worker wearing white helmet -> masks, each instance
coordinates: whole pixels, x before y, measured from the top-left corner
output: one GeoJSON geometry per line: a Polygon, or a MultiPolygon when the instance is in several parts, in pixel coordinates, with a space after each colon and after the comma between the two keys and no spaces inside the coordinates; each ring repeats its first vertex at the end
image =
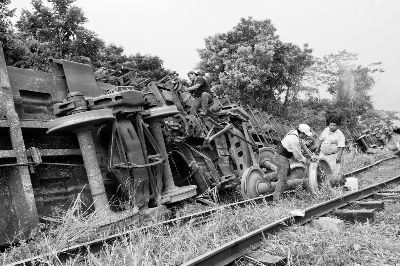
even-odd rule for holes
{"type": "MultiPolygon", "coordinates": [[[[306,124],[299,124],[297,128],[288,132],[281,141],[277,149],[278,158],[276,158],[279,166],[277,170],[277,174],[278,180],[274,193],[274,199],[280,199],[287,185],[287,180],[290,173],[290,164],[289,160],[293,157],[297,160],[306,164],[307,160],[302,153],[302,145],[300,139],[305,139],[312,136],[311,128],[306,124]]],[[[318,160],[318,158],[310,153],[308,149],[304,149],[313,160],[318,160]]]]}

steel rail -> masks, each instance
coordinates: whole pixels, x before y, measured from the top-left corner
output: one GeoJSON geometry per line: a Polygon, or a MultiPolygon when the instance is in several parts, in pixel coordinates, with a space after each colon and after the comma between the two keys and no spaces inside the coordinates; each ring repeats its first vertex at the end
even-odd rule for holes
{"type": "Polygon", "coordinates": [[[395,155],[390,157],[384,158],[366,166],[360,168],[344,174],[343,176],[346,177],[351,176],[358,173],[362,172],[368,169],[381,163],[392,159],[398,158],[400,157],[395,155]]]}
{"type": "MultiPolygon", "coordinates": [[[[242,207],[252,204],[260,204],[267,201],[272,201],[273,197],[272,194],[270,194],[251,199],[242,201],[221,206],[204,211],[193,214],[183,216],[139,228],[137,228],[116,234],[109,236],[78,244],[72,246],[55,253],[49,253],[40,255],[15,262],[7,265],[34,265],[38,262],[43,260],[47,257],[57,256],[62,262],[73,256],[86,254],[89,250],[93,252],[100,250],[103,245],[129,236],[130,234],[137,233],[141,231],[149,231],[154,228],[165,226],[171,226],[175,224],[182,224],[197,218],[206,218],[216,212],[227,208],[242,207]]],[[[347,176],[364,171],[378,164],[391,159],[400,158],[397,156],[394,156],[385,158],[366,166],[345,174],[347,176]]]]}
{"type": "Polygon", "coordinates": [[[353,192],[343,196],[335,198],[308,208],[304,210],[305,214],[304,216],[288,216],[253,231],[247,234],[206,253],[183,264],[184,266],[203,265],[225,265],[244,255],[246,249],[252,245],[262,241],[269,235],[273,234],[292,225],[302,225],[316,218],[324,215],[336,209],[341,208],[353,202],[369,197],[386,188],[390,185],[395,184],[400,182],[400,175],[383,182],[373,185],[361,190],[353,192]]]}
{"type": "Polygon", "coordinates": [[[32,265],[43,260],[47,257],[57,256],[60,261],[66,261],[70,256],[83,255],[89,252],[95,252],[101,249],[102,246],[107,243],[111,243],[119,239],[121,239],[135,233],[142,231],[150,231],[155,228],[169,226],[186,223],[195,218],[206,218],[216,212],[227,208],[242,207],[253,204],[260,204],[268,201],[272,201],[273,196],[271,194],[262,196],[252,199],[250,199],[221,206],[207,210],[193,214],[183,216],[139,228],[134,229],[120,233],[86,242],[74,245],[55,253],[48,253],[15,262],[7,265],[32,265]]]}

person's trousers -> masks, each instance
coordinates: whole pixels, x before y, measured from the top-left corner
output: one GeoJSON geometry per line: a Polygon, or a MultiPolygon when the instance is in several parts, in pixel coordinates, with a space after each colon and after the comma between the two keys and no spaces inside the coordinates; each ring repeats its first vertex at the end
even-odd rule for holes
{"type": "Polygon", "coordinates": [[[209,104],[212,104],[212,98],[211,94],[207,92],[203,92],[201,96],[197,98],[196,98],[191,107],[190,114],[193,115],[196,113],[200,106],[203,111],[207,111],[207,108],[209,104]]]}
{"type": "Polygon", "coordinates": [[[337,186],[343,184],[344,182],[343,176],[341,174],[341,164],[336,163],[337,153],[326,155],[321,152],[320,151],[319,158],[325,159],[328,163],[332,171],[332,175],[330,176],[328,176],[329,181],[332,186],[337,186]]]}
{"type": "Polygon", "coordinates": [[[275,160],[277,168],[277,176],[278,180],[275,188],[273,198],[274,196],[274,200],[276,200],[280,199],[283,194],[283,193],[287,186],[287,182],[290,171],[290,163],[288,158],[277,153],[275,155],[275,160]]]}

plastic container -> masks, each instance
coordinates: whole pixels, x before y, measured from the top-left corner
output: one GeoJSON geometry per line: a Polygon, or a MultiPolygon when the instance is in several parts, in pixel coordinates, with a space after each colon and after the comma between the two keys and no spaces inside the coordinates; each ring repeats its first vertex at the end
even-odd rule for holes
{"type": "Polygon", "coordinates": [[[345,182],[344,186],[350,190],[351,191],[357,191],[358,189],[358,179],[354,177],[348,177],[350,178],[345,178],[346,182],[345,182]]]}

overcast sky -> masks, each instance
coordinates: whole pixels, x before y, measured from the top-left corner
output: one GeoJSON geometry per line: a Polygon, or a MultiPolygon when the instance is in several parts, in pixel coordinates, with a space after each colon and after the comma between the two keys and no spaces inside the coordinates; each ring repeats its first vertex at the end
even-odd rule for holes
{"type": "MultiPolygon", "coordinates": [[[[156,55],[163,59],[166,67],[184,75],[198,63],[199,57],[196,49],[204,47],[204,37],[227,31],[233,28],[241,18],[251,16],[256,19],[271,19],[283,41],[295,43],[301,46],[307,42],[317,57],[345,49],[359,54],[360,63],[364,65],[382,60],[385,73],[381,74],[372,93],[375,107],[379,109],[400,111],[400,0],[394,0],[270,0],[204,0],[200,1],[184,0],[78,0],[75,4],[83,9],[89,21],[86,26],[95,32],[108,43],[113,43],[123,46],[127,54],[138,53],[156,55]]],[[[12,0],[12,7],[21,8],[31,8],[30,0],[12,0]]]]}

